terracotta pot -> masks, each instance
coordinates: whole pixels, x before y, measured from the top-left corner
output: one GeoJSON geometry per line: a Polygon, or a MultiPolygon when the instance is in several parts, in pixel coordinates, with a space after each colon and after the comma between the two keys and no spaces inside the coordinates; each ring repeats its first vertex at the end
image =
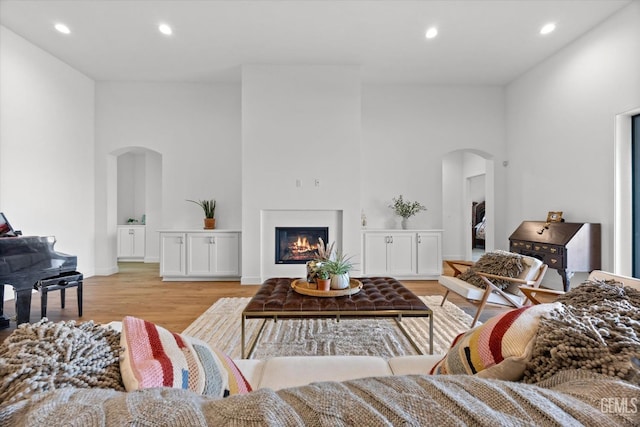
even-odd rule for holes
{"type": "Polygon", "coordinates": [[[204,229],[215,229],[215,218],[204,218],[204,229]]]}
{"type": "Polygon", "coordinates": [[[316,279],[317,286],[317,290],[322,291],[329,291],[330,289],[330,287],[331,279],[316,279]]]}

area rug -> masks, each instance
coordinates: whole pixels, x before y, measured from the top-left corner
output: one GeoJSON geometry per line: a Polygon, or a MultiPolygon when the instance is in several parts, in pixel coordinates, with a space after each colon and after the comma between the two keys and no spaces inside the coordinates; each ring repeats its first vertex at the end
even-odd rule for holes
{"type": "MultiPolygon", "coordinates": [[[[334,319],[305,319],[267,320],[262,333],[257,336],[264,319],[251,319],[246,321],[246,350],[258,339],[250,358],[259,359],[281,356],[324,355],[375,355],[388,359],[395,356],[419,354],[392,319],[342,319],[338,322],[334,319]]],[[[233,358],[241,358],[241,313],[251,298],[221,298],[182,332],[186,334],[198,338],[223,351],[233,358]]],[[[444,353],[458,334],[469,329],[472,318],[458,307],[448,301],[441,307],[442,296],[420,296],[426,305],[434,311],[434,354],[444,353]]],[[[424,354],[429,353],[429,324],[427,318],[405,318],[401,319],[404,328],[424,354]]]]}

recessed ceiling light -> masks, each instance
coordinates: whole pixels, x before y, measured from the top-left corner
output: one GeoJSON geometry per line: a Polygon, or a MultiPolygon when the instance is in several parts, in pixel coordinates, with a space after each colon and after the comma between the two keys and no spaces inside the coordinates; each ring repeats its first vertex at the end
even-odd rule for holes
{"type": "Polygon", "coordinates": [[[158,26],[158,30],[163,34],[169,36],[167,35],[172,35],[173,32],[171,27],[167,24],[166,24],[163,23],[158,26]]]}
{"type": "Polygon", "coordinates": [[[431,39],[435,38],[438,34],[438,29],[435,27],[431,27],[426,31],[425,36],[427,39],[431,39]]]}
{"type": "Polygon", "coordinates": [[[58,24],[55,24],[54,28],[61,33],[66,34],[70,34],[71,31],[70,30],[66,25],[61,23],[56,23],[58,24]]]}
{"type": "Polygon", "coordinates": [[[546,23],[540,30],[540,34],[542,35],[546,35],[552,32],[556,29],[556,24],[554,23],[546,23]]]}

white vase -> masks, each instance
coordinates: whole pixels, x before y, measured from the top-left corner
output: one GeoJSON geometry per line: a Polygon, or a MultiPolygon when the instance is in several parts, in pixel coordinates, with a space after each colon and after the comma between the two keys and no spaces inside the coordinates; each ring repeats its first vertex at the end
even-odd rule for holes
{"type": "Polygon", "coordinates": [[[404,216],[401,220],[401,228],[404,230],[406,230],[408,226],[408,218],[404,218],[404,216]]]}
{"type": "Polygon", "coordinates": [[[349,280],[349,275],[350,274],[346,273],[345,274],[337,275],[332,275],[331,277],[331,281],[330,288],[336,290],[347,289],[349,286],[350,278],[349,280]]]}

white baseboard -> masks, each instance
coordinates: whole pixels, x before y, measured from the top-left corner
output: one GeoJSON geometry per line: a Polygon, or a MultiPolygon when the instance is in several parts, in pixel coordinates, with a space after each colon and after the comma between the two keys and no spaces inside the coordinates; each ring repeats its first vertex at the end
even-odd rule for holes
{"type": "Polygon", "coordinates": [[[96,269],[95,274],[97,276],[109,276],[113,274],[115,274],[119,272],[117,265],[116,265],[109,268],[105,268],[101,269],[100,268],[96,269]]]}
{"type": "Polygon", "coordinates": [[[261,285],[263,282],[260,277],[254,277],[242,276],[240,281],[241,285],[261,285]]]}

